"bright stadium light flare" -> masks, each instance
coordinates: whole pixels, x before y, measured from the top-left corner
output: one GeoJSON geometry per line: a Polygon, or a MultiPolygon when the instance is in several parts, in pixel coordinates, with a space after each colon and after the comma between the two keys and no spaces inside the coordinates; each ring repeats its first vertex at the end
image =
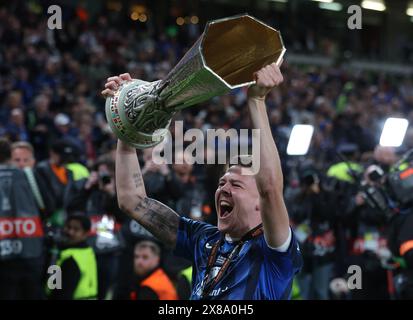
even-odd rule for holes
{"type": "Polygon", "coordinates": [[[332,0],[313,0],[313,1],[325,3],[331,3],[334,1],[332,0]]]}
{"type": "Polygon", "coordinates": [[[326,3],[322,2],[320,3],[319,4],[319,8],[321,9],[333,11],[341,11],[342,9],[342,5],[340,3],[334,2],[326,3]]]}
{"type": "Polygon", "coordinates": [[[292,130],[290,136],[287,148],[287,155],[303,155],[307,154],[311,141],[314,130],[314,127],[311,125],[305,125],[301,124],[299,125],[295,125],[292,130]]]}
{"type": "Polygon", "coordinates": [[[373,10],[378,11],[385,11],[386,9],[386,7],[383,1],[384,0],[363,0],[361,4],[361,6],[365,9],[373,10]]]}
{"type": "Polygon", "coordinates": [[[381,135],[380,140],[380,146],[396,147],[400,147],[403,142],[408,126],[408,120],[403,118],[388,118],[385,122],[381,135]]]}
{"type": "Polygon", "coordinates": [[[409,16],[413,17],[413,1],[410,1],[408,4],[406,11],[406,14],[409,16]]]}

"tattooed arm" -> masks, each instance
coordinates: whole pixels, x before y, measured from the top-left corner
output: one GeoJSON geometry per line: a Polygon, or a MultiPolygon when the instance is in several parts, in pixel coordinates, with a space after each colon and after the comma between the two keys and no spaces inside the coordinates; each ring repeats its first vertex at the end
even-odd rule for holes
{"type": "MultiPolygon", "coordinates": [[[[173,248],[175,247],[178,227],[179,223],[179,215],[167,206],[153,199],[148,198],[146,193],[142,176],[135,148],[131,147],[119,140],[118,140],[116,156],[116,184],[119,207],[127,214],[138,222],[167,246],[173,248]]],[[[114,94],[121,82],[132,80],[129,74],[126,73],[119,76],[108,78],[102,93],[105,97],[114,94]]]]}
{"type": "Polygon", "coordinates": [[[119,206],[122,210],[148,230],[167,246],[173,248],[175,247],[178,227],[179,223],[179,215],[167,206],[156,200],[147,197],[135,149],[118,140],[116,159],[116,183],[119,206]]]}

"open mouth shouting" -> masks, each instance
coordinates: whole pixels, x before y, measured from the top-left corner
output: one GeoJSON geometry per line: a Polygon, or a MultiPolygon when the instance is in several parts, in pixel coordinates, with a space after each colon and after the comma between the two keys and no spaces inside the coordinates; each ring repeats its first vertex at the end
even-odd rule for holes
{"type": "Polygon", "coordinates": [[[219,216],[220,218],[224,218],[228,216],[232,213],[234,206],[232,203],[227,200],[220,200],[219,203],[219,216]]]}

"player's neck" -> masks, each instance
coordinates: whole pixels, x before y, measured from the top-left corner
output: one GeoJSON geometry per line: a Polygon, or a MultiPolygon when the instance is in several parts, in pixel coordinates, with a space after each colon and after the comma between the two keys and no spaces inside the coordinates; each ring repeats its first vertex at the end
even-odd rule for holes
{"type": "Polygon", "coordinates": [[[225,235],[225,239],[229,242],[235,242],[240,240],[246,233],[250,231],[251,228],[248,226],[241,230],[240,230],[237,232],[226,233],[225,235]]]}
{"type": "Polygon", "coordinates": [[[237,232],[225,233],[225,240],[229,242],[236,242],[243,238],[245,235],[260,224],[263,223],[260,221],[256,224],[251,226],[251,225],[248,226],[237,232]]]}
{"type": "Polygon", "coordinates": [[[227,242],[232,243],[240,240],[242,238],[238,237],[233,237],[228,234],[225,234],[225,239],[227,242]]]}

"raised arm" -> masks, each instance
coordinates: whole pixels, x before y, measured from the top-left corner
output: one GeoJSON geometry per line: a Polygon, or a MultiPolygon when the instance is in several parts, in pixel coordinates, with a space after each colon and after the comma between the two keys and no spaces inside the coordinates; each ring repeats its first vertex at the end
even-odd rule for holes
{"type": "MultiPolygon", "coordinates": [[[[156,200],[147,197],[136,151],[136,149],[119,140],[118,141],[116,155],[116,183],[118,202],[121,209],[123,211],[143,226],[167,246],[171,248],[175,248],[178,227],[179,223],[179,215],[167,206],[156,200]]],[[[117,88],[121,80],[126,81],[131,79],[129,74],[123,74],[118,77],[113,77],[109,78],[102,93],[105,96],[112,94],[117,88]]]]}
{"type": "Polygon", "coordinates": [[[260,166],[260,171],[255,175],[258,190],[260,195],[260,205],[265,237],[269,246],[274,247],[278,247],[285,243],[289,235],[289,219],[283,196],[283,177],[279,155],[270,128],[265,102],[266,94],[274,87],[280,84],[283,80],[279,67],[274,63],[261,69],[256,75],[256,85],[250,87],[248,91],[248,106],[252,124],[254,129],[260,129],[260,152],[259,156],[260,166]]]}

